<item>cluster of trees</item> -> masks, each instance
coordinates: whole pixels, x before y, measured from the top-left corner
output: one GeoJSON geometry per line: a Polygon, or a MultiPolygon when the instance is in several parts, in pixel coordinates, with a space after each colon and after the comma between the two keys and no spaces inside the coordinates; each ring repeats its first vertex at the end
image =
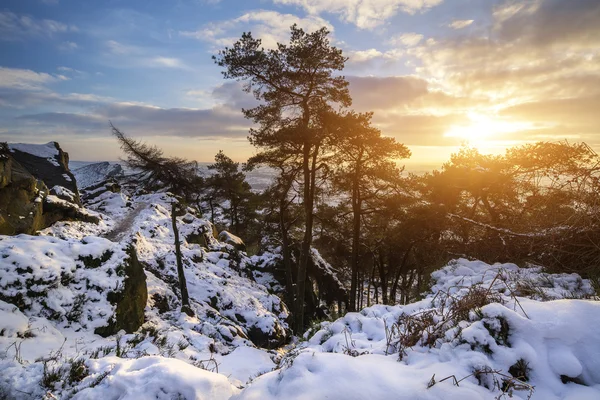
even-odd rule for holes
{"type": "MultiPolygon", "coordinates": [[[[592,276],[600,271],[600,226],[598,206],[600,159],[586,144],[538,143],[511,149],[501,156],[482,155],[474,148],[464,147],[437,171],[421,175],[405,174],[399,163],[411,155],[406,146],[382,134],[372,123],[372,114],[352,111],[347,79],[340,75],[346,59],[340,50],[330,45],[325,27],[310,34],[292,25],[289,44],[278,44],[276,49],[263,49],[260,40],[245,32],[238,42],[213,56],[226,78],[243,82],[243,89],[257,97],[259,106],[241,111],[255,124],[248,139],[259,150],[244,166],[245,171],[264,165],[277,173],[272,186],[260,194],[252,192],[239,165],[220,151],[209,168],[214,174],[204,179],[189,171],[197,166],[181,159],[164,159],[160,150],[133,143],[148,155],[134,153],[133,165],[144,172],[148,182],[171,182],[171,190],[210,214],[212,222],[242,237],[259,251],[271,239],[280,249],[285,276],[286,300],[291,307],[295,330],[302,333],[309,320],[305,318],[306,298],[318,284],[307,274],[313,248],[317,248],[337,269],[340,278],[348,287],[347,310],[354,311],[373,302],[390,304],[413,301],[423,290],[430,272],[454,257],[471,257],[489,261],[530,262],[563,271],[575,271],[592,276]],[[172,164],[186,172],[187,177],[171,172],[172,164]]],[[[127,138],[112,128],[127,152],[127,138]]]]}
{"type": "Polygon", "coordinates": [[[247,162],[249,167],[266,165],[278,171],[278,179],[270,194],[276,229],[280,237],[286,271],[292,275],[287,287],[294,290],[294,313],[296,330],[301,331],[306,322],[303,316],[307,266],[311,245],[319,248],[339,269],[349,289],[348,310],[356,310],[372,301],[390,303],[411,301],[422,292],[430,272],[454,257],[475,257],[489,262],[506,261],[540,264],[555,270],[574,271],[590,276],[600,272],[600,237],[598,211],[600,159],[587,145],[564,142],[531,144],[511,149],[499,156],[483,155],[473,148],[464,147],[437,171],[422,175],[403,175],[398,163],[411,155],[405,146],[382,134],[371,122],[372,114],[353,112],[347,82],[341,74],[346,59],[340,50],[330,45],[325,27],[310,34],[292,25],[289,44],[280,44],[274,49],[263,49],[259,40],[246,33],[230,48],[226,48],[213,58],[224,70],[223,77],[244,82],[244,90],[253,94],[261,105],[243,112],[256,126],[250,133],[250,142],[260,151],[247,162]],[[301,242],[300,258],[290,267],[290,249],[294,242],[301,242]]]}

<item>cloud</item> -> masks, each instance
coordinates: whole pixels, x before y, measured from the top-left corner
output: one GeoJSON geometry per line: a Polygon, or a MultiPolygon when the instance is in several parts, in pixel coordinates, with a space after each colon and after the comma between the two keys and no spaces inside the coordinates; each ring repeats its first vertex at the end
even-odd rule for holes
{"type": "Polygon", "coordinates": [[[421,75],[436,79],[447,91],[457,94],[492,100],[499,106],[531,101],[540,98],[568,98],[594,94],[599,88],[595,84],[600,76],[600,68],[598,64],[600,43],[600,24],[595,23],[600,17],[600,5],[597,1],[577,0],[566,3],[555,0],[521,2],[505,1],[494,8],[491,28],[484,33],[475,31],[467,35],[456,37],[439,38],[435,41],[428,41],[407,52],[421,64],[417,71],[421,75]]]}
{"type": "Polygon", "coordinates": [[[78,49],[79,47],[77,44],[77,43],[70,41],[67,41],[63,42],[58,46],[59,50],[63,51],[64,52],[70,52],[78,49]]]}
{"type": "Polygon", "coordinates": [[[0,13],[0,40],[10,41],[19,40],[32,37],[51,37],[57,34],[62,34],[70,32],[78,32],[77,26],[65,24],[51,19],[39,19],[26,15],[18,15],[9,11],[4,11],[0,13]]]}
{"type": "Polygon", "coordinates": [[[161,67],[179,69],[189,69],[189,67],[181,60],[177,58],[157,56],[149,60],[151,64],[157,67],[161,67]]]}
{"type": "Polygon", "coordinates": [[[44,85],[62,80],[68,79],[61,75],[53,75],[46,73],[35,72],[31,70],[0,67],[0,88],[7,88],[27,90],[37,90],[42,89],[44,85]]]}
{"type": "Polygon", "coordinates": [[[509,41],[523,40],[528,44],[544,48],[555,46],[564,46],[584,48],[600,45],[600,2],[593,0],[571,0],[567,2],[560,0],[530,1],[519,4],[514,4],[510,2],[506,2],[494,8],[494,16],[496,20],[496,30],[501,39],[509,41]]]}
{"type": "Polygon", "coordinates": [[[415,77],[362,77],[352,76],[347,78],[350,84],[349,88],[353,101],[353,107],[360,111],[381,110],[395,110],[428,93],[427,83],[425,80],[415,77]]]}
{"type": "Polygon", "coordinates": [[[213,89],[210,95],[221,105],[230,107],[232,109],[236,110],[247,109],[255,107],[259,104],[252,94],[243,91],[242,85],[238,82],[227,82],[213,89]]]}
{"type": "Polygon", "coordinates": [[[278,42],[286,42],[289,38],[289,30],[291,25],[295,24],[307,31],[315,31],[325,26],[331,31],[333,31],[333,26],[325,20],[317,16],[312,15],[304,18],[290,14],[282,14],[275,11],[263,10],[257,10],[246,13],[235,19],[211,23],[206,24],[196,31],[183,31],[179,32],[181,36],[193,38],[211,43],[220,47],[227,46],[232,44],[239,39],[241,30],[251,31],[255,37],[261,39],[263,45],[267,48],[274,48],[278,42]]]}
{"type": "Polygon", "coordinates": [[[250,123],[242,117],[241,113],[226,106],[219,106],[209,109],[165,108],[127,103],[111,103],[94,108],[91,112],[73,113],[66,113],[56,112],[21,115],[16,117],[21,129],[25,130],[35,127],[42,133],[52,132],[58,129],[70,129],[75,135],[105,136],[108,132],[108,121],[134,135],[147,137],[154,136],[165,136],[209,138],[243,138],[247,135],[250,123]]]}
{"type": "MultiPolygon", "coordinates": [[[[59,94],[48,89],[48,85],[66,79],[61,75],[54,75],[26,70],[0,68],[0,103],[8,113],[4,113],[0,118],[4,131],[10,131],[14,135],[44,136],[51,137],[57,135],[97,137],[105,137],[108,133],[108,120],[138,136],[172,136],[194,138],[221,138],[244,139],[252,123],[243,118],[240,108],[256,105],[250,95],[242,91],[239,83],[229,82],[216,88],[207,94],[215,99],[215,105],[204,108],[164,108],[142,103],[120,102],[111,98],[82,93],[59,94]],[[45,110],[50,108],[56,111],[48,112],[30,112],[36,109],[45,110]],[[19,113],[19,109],[27,109],[27,113],[19,113]]],[[[58,67],[59,71],[76,75],[77,70],[67,67],[58,67]]]]}
{"type": "Polygon", "coordinates": [[[442,0],[330,0],[326,1],[318,0],[273,0],[274,4],[293,5],[304,8],[310,15],[318,15],[322,13],[328,13],[337,14],[342,21],[351,23],[362,29],[372,29],[382,24],[387,20],[399,12],[407,13],[412,15],[418,12],[424,12],[442,3],[442,0]]]}
{"type": "Polygon", "coordinates": [[[470,25],[475,21],[473,20],[455,20],[448,25],[448,26],[453,29],[462,29],[470,25]]]}
{"type": "Polygon", "coordinates": [[[105,44],[111,54],[118,55],[137,54],[141,53],[141,49],[139,47],[127,45],[114,40],[109,40],[105,42],[105,44]]]}
{"type": "Polygon", "coordinates": [[[393,38],[388,41],[390,45],[396,45],[394,46],[402,45],[408,47],[413,47],[417,45],[422,40],[424,36],[420,34],[412,32],[410,33],[404,33],[393,38]]]}
{"type": "Polygon", "coordinates": [[[118,57],[120,61],[118,65],[122,67],[137,68],[151,67],[152,68],[165,68],[187,70],[192,70],[184,61],[179,58],[159,55],[152,55],[157,50],[132,45],[126,44],[113,40],[109,40],[104,43],[108,51],[107,56],[114,57],[118,57]]]}

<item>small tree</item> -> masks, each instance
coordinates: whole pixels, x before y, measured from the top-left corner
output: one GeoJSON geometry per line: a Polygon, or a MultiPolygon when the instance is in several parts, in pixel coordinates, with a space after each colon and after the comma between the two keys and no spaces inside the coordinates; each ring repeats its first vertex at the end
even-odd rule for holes
{"type": "MultiPolygon", "coordinates": [[[[225,210],[227,212],[230,222],[230,229],[234,234],[239,235],[242,221],[241,209],[249,200],[252,196],[251,188],[246,179],[245,174],[239,170],[239,163],[235,162],[220,150],[215,157],[215,163],[208,166],[208,170],[214,170],[216,173],[209,178],[209,190],[212,190],[213,196],[211,199],[218,198],[228,201],[229,205],[225,210]]],[[[213,213],[211,208],[211,214],[213,213]]]]}
{"type": "MultiPolygon", "coordinates": [[[[119,142],[122,150],[127,156],[126,162],[129,167],[137,171],[133,178],[137,183],[150,190],[154,190],[163,187],[167,187],[169,191],[187,201],[193,198],[194,184],[197,180],[197,163],[180,158],[172,157],[165,157],[160,149],[155,146],[151,146],[128,137],[111,123],[112,132],[119,142]]],[[[176,220],[177,206],[175,200],[172,204],[172,224],[175,241],[175,248],[178,274],[182,305],[181,310],[192,317],[193,313],[190,307],[187,285],[183,267],[179,238],[176,220]]]]}

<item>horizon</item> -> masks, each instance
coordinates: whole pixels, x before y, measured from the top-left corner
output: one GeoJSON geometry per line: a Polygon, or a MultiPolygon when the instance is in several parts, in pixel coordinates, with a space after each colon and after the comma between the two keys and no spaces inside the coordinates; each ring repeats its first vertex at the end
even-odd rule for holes
{"type": "Polygon", "coordinates": [[[414,155],[400,162],[406,165],[440,165],[466,141],[484,153],[501,154],[507,147],[540,141],[585,142],[600,151],[600,120],[595,113],[600,106],[600,3],[589,0],[530,0],[526,1],[426,0],[357,1],[272,0],[237,3],[232,0],[181,0],[175,3],[131,0],[116,3],[81,4],[74,0],[9,0],[0,11],[0,49],[4,55],[0,68],[0,135],[4,141],[38,143],[56,141],[79,160],[117,160],[121,152],[108,127],[109,120],[132,137],[160,147],[165,153],[209,162],[221,148],[235,161],[244,162],[255,151],[246,138],[251,123],[244,119],[240,110],[258,104],[251,95],[243,92],[239,83],[225,79],[210,57],[249,30],[268,47],[289,40],[289,26],[295,23],[310,32],[325,25],[331,32],[329,40],[349,57],[342,74],[349,80],[354,110],[375,112],[373,122],[383,133],[405,144],[414,155]]]}

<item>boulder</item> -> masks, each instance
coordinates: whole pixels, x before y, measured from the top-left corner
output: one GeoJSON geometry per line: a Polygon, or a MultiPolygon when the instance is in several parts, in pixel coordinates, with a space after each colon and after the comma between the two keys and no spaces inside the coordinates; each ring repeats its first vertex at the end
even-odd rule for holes
{"type": "Polygon", "coordinates": [[[275,324],[271,330],[272,331],[266,332],[263,328],[256,326],[252,326],[247,329],[247,335],[249,340],[255,345],[260,348],[273,349],[279,348],[288,342],[288,333],[284,327],[279,324],[275,324]]]}
{"type": "Polygon", "coordinates": [[[75,177],[69,169],[68,163],[69,159],[68,153],[62,150],[57,142],[51,142],[42,145],[28,144],[9,144],[11,156],[32,175],[38,179],[42,180],[48,188],[53,188],[56,186],[64,187],[74,194],[74,202],[80,204],[79,194],[75,177]]]}
{"type": "Polygon", "coordinates": [[[115,334],[122,330],[128,333],[133,333],[143,324],[145,319],[144,312],[148,297],[146,282],[146,276],[142,265],[138,260],[136,250],[132,245],[128,250],[129,257],[126,261],[124,272],[126,276],[124,283],[124,287],[122,291],[108,293],[107,298],[111,303],[116,305],[116,309],[115,314],[107,326],[96,328],[95,333],[105,337],[115,334]]]}
{"type": "Polygon", "coordinates": [[[28,234],[32,235],[58,221],[67,220],[77,220],[94,223],[98,223],[98,217],[88,212],[80,206],[80,198],[74,179],[68,170],[68,157],[55,142],[45,145],[26,145],[22,144],[10,145],[0,143],[0,234],[5,235],[28,234]],[[47,184],[54,184],[49,191],[47,184]],[[17,156],[24,164],[18,161],[17,156]]]}
{"type": "Polygon", "coordinates": [[[43,227],[47,227],[59,221],[82,221],[92,223],[99,223],[99,217],[91,213],[84,208],[78,205],[53,195],[49,195],[44,199],[43,206],[43,227]]]}
{"type": "Polygon", "coordinates": [[[0,161],[0,234],[7,235],[19,234],[20,233],[32,234],[45,227],[45,223],[43,215],[43,202],[48,190],[43,182],[39,181],[34,177],[24,168],[5,152],[4,152],[0,161]]]}
{"type": "Polygon", "coordinates": [[[231,233],[227,231],[222,231],[219,235],[219,241],[232,245],[236,250],[242,251],[246,251],[246,247],[245,244],[242,239],[231,233]]]}

